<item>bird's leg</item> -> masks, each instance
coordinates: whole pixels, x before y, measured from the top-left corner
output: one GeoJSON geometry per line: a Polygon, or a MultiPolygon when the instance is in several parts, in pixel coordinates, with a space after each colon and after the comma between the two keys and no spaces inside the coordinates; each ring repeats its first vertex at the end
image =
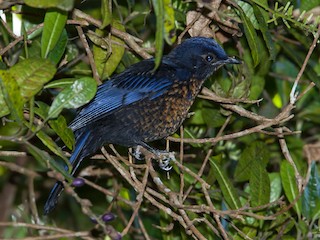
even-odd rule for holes
{"type": "Polygon", "coordinates": [[[133,152],[131,153],[130,153],[135,159],[140,160],[138,161],[144,160],[144,156],[142,152],[141,151],[142,146],[141,145],[137,145],[137,147],[135,147],[133,152]]]}
{"type": "Polygon", "coordinates": [[[148,151],[152,153],[159,161],[159,167],[163,170],[167,171],[171,170],[172,166],[170,165],[170,161],[173,160],[175,160],[174,152],[167,152],[169,151],[155,149],[143,142],[141,142],[137,147],[135,151],[134,155],[136,158],[136,154],[139,158],[136,159],[141,159],[141,147],[143,147],[148,151]]]}

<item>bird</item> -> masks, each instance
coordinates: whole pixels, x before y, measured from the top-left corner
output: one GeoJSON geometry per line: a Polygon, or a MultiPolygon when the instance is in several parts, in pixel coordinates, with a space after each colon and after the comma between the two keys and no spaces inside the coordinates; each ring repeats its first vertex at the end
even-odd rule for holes
{"type": "MultiPolygon", "coordinates": [[[[98,87],[95,97],[87,104],[80,108],[76,116],[69,126],[75,135],[75,146],[70,158],[71,173],[73,177],[83,159],[93,154],[105,144],[115,144],[127,147],[142,147],[159,156],[163,151],[152,148],[148,143],[157,140],[166,138],[176,132],[187,116],[188,112],[206,79],[222,66],[228,64],[238,64],[242,62],[234,57],[229,57],[223,49],[214,39],[205,37],[192,37],[185,40],[174,48],[169,54],[162,57],[160,65],[155,69],[155,58],[143,60],[130,66],[121,73],[106,81],[98,87]]],[[[62,182],[57,181],[50,193],[44,207],[44,215],[49,214],[56,206],[59,198],[64,188],[62,182]]]]}

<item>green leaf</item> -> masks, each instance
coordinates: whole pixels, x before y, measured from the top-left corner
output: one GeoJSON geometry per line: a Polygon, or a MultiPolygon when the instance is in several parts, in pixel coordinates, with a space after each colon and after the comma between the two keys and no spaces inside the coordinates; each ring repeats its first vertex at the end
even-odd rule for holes
{"type": "Polygon", "coordinates": [[[40,130],[36,133],[36,136],[40,139],[42,143],[50,149],[53,153],[62,158],[66,158],[63,153],[59,146],[52,140],[52,138],[47,135],[44,131],[40,130]]]}
{"type": "Polygon", "coordinates": [[[244,79],[235,86],[233,87],[232,92],[232,97],[235,98],[239,98],[237,99],[243,98],[247,98],[247,97],[250,93],[250,84],[251,79],[244,79]]]}
{"type": "Polygon", "coordinates": [[[250,92],[249,99],[253,100],[254,99],[258,99],[262,92],[263,92],[265,85],[265,78],[260,76],[254,75],[253,77],[252,75],[251,81],[250,92]]]}
{"type": "MultiPolygon", "coordinates": [[[[108,50],[103,49],[103,47],[94,45],[93,48],[93,52],[94,58],[98,72],[102,80],[103,79],[109,78],[116,69],[118,66],[124,54],[125,49],[124,46],[124,42],[120,39],[114,36],[110,36],[110,46],[108,50]]],[[[125,31],[124,26],[120,23],[116,21],[113,21],[112,26],[122,31],[125,31]]],[[[103,35],[102,31],[97,29],[96,33],[101,36],[103,35]]]]}
{"type": "Polygon", "coordinates": [[[155,46],[156,50],[155,55],[155,65],[154,69],[157,69],[161,62],[163,52],[164,42],[163,43],[164,35],[164,2],[162,1],[152,0],[152,2],[156,17],[156,29],[155,46]]]}
{"type": "Polygon", "coordinates": [[[56,72],[56,68],[54,66],[49,60],[37,58],[26,59],[21,61],[10,69],[10,73],[13,75],[20,87],[21,95],[27,100],[28,100],[39,92],[45,83],[51,80],[56,72]]]}
{"type": "Polygon", "coordinates": [[[175,14],[174,10],[172,6],[172,1],[170,0],[165,0],[163,1],[164,7],[164,37],[167,43],[171,45],[172,44],[176,41],[175,21],[175,14]]]}
{"type": "Polygon", "coordinates": [[[59,115],[57,119],[51,120],[48,121],[48,122],[50,126],[57,134],[68,148],[71,150],[72,150],[75,143],[75,140],[73,132],[68,126],[66,120],[63,116],[59,115]]]}
{"type": "MultiPolygon", "coordinates": [[[[294,172],[294,168],[286,161],[282,161],[280,169],[280,172],[282,183],[283,188],[286,196],[291,204],[295,199],[295,198],[299,197],[299,193],[294,172]]],[[[295,211],[296,211],[299,216],[301,215],[301,200],[300,198],[294,206],[295,211]]]]}
{"type": "Polygon", "coordinates": [[[43,58],[47,58],[50,51],[54,49],[54,48],[58,42],[63,31],[67,20],[68,15],[66,11],[48,10],[45,16],[44,23],[43,31],[41,41],[41,57],[43,58]]]}
{"type": "Polygon", "coordinates": [[[282,190],[280,174],[275,172],[269,174],[270,184],[270,202],[273,202],[279,199],[281,195],[282,190]]]}
{"type": "Polygon", "coordinates": [[[260,164],[262,168],[265,168],[267,163],[269,159],[269,153],[267,145],[263,142],[259,141],[257,141],[252,143],[247,147],[246,147],[241,155],[240,159],[236,168],[234,178],[235,176],[236,181],[244,181],[249,180],[251,173],[253,164],[260,164]]]}
{"type": "Polygon", "coordinates": [[[75,79],[73,78],[64,78],[62,79],[57,80],[53,81],[52,81],[44,86],[45,89],[50,88],[64,88],[71,85],[75,82],[75,79]]]}
{"type": "Polygon", "coordinates": [[[24,3],[32,7],[39,8],[58,8],[65,11],[71,11],[74,5],[74,0],[49,0],[51,1],[45,0],[25,0],[24,3]]]}
{"type": "Polygon", "coordinates": [[[213,157],[211,158],[210,159],[210,165],[218,182],[218,183],[223,195],[226,202],[231,209],[238,209],[241,207],[239,197],[236,192],[236,191],[228,178],[226,174],[216,162],[214,157],[213,157]]]}
{"type": "Polygon", "coordinates": [[[264,40],[268,49],[268,50],[270,57],[269,59],[271,60],[275,60],[276,55],[276,51],[274,41],[273,41],[270,33],[268,27],[266,20],[263,16],[267,13],[266,11],[254,4],[253,7],[254,13],[259,23],[259,26],[264,40]]]}
{"type": "Polygon", "coordinates": [[[5,100],[4,95],[2,89],[2,87],[0,87],[0,118],[9,114],[10,112],[10,111],[5,100]]]}
{"type": "MultiPolygon", "coordinates": [[[[269,229],[274,229],[274,228],[278,231],[276,232],[280,232],[283,234],[284,234],[292,230],[295,226],[295,224],[300,224],[296,222],[297,221],[290,216],[292,216],[290,211],[287,211],[282,214],[277,216],[275,220],[272,221],[270,226],[269,229]]],[[[282,240],[284,235],[282,235],[281,240],[282,240]]],[[[296,240],[295,238],[294,240],[296,240]]]]}
{"type": "Polygon", "coordinates": [[[219,110],[211,108],[203,108],[201,112],[202,116],[202,118],[208,126],[215,128],[218,127],[222,126],[225,123],[226,119],[221,113],[219,110]]]}
{"type": "Polygon", "coordinates": [[[100,29],[104,29],[107,26],[112,22],[112,1],[106,0],[102,0],[101,14],[102,18],[102,23],[100,29]]]}
{"type": "MultiPolygon", "coordinates": [[[[197,139],[197,135],[196,137],[195,134],[187,128],[184,128],[184,138],[188,138],[197,139]]],[[[203,145],[199,143],[190,143],[191,146],[196,147],[202,147],[203,145]]]]}
{"type": "Polygon", "coordinates": [[[269,178],[268,173],[265,168],[261,166],[261,164],[256,161],[255,160],[253,165],[252,163],[252,168],[249,181],[250,186],[251,204],[252,207],[255,207],[269,203],[270,199],[270,182],[269,178]]]}
{"type": "Polygon", "coordinates": [[[257,228],[248,226],[244,226],[241,230],[241,234],[239,234],[239,233],[232,238],[234,240],[242,240],[244,239],[243,236],[246,236],[247,239],[256,239],[257,233],[258,233],[257,228]]]}
{"type": "Polygon", "coordinates": [[[48,59],[52,61],[54,64],[58,64],[60,61],[66,49],[67,44],[68,42],[68,38],[67,31],[64,29],[57,43],[54,48],[50,51],[48,55],[48,59]]]}
{"type": "Polygon", "coordinates": [[[77,108],[89,102],[95,95],[97,88],[96,81],[92,78],[88,77],[84,77],[77,80],[71,85],[67,87],[58,94],[54,100],[49,110],[48,114],[48,118],[56,118],[64,108],[77,108]]]}
{"type": "Polygon", "coordinates": [[[5,105],[2,105],[3,110],[1,110],[1,114],[4,114],[3,116],[9,113],[10,112],[11,114],[18,123],[22,123],[23,119],[23,112],[24,100],[20,92],[20,88],[16,80],[12,75],[10,71],[0,70],[0,86],[1,92],[0,92],[2,96],[0,99],[2,102],[3,100],[2,104],[5,103],[5,105]]]}
{"type": "Polygon", "coordinates": [[[253,6],[255,6],[255,4],[252,4],[252,5],[244,1],[238,0],[236,0],[237,3],[239,7],[241,7],[242,10],[247,17],[250,22],[251,22],[255,29],[260,29],[260,27],[256,17],[254,13],[253,6]]]}
{"type": "Polygon", "coordinates": [[[302,215],[308,219],[309,220],[311,220],[316,216],[318,220],[320,217],[320,177],[315,162],[313,161],[311,165],[310,177],[302,195],[302,215]]]}
{"type": "Polygon", "coordinates": [[[320,111],[320,102],[316,101],[314,101],[309,104],[298,110],[300,110],[300,111],[297,116],[301,119],[308,121],[312,121],[316,123],[320,124],[320,117],[319,119],[320,111]]]}
{"type": "Polygon", "coordinates": [[[243,25],[244,31],[251,53],[253,60],[254,67],[258,65],[259,64],[261,60],[259,54],[260,53],[259,48],[258,42],[256,40],[258,37],[253,25],[249,18],[247,17],[241,8],[238,8],[239,12],[243,25]]]}
{"type": "Polygon", "coordinates": [[[301,11],[308,11],[319,6],[320,4],[320,0],[305,0],[303,1],[298,1],[301,3],[300,8],[301,11]]]}
{"type": "MultiPolygon", "coordinates": [[[[48,121],[48,122],[50,126],[56,133],[61,139],[64,143],[69,149],[72,149],[74,145],[74,136],[72,131],[68,126],[65,118],[61,115],[59,115],[57,119],[51,120],[48,121]]],[[[39,101],[35,103],[37,104],[38,108],[35,109],[35,113],[45,120],[47,117],[49,109],[49,106],[46,104],[39,101]]]]}
{"type": "MultiPolygon", "coordinates": [[[[280,45],[285,54],[287,54],[289,59],[289,61],[291,57],[291,62],[294,62],[298,67],[300,69],[304,61],[305,56],[305,52],[300,52],[290,46],[292,45],[287,44],[283,41],[278,41],[277,43],[280,45]]],[[[320,81],[320,79],[317,74],[311,66],[309,62],[308,63],[304,72],[304,74],[307,78],[312,79],[319,87],[320,81]]]]}
{"type": "MultiPolygon", "coordinates": [[[[52,152],[58,156],[59,156],[64,159],[65,162],[68,162],[68,160],[64,155],[61,149],[51,137],[46,134],[43,130],[39,130],[34,126],[32,126],[31,129],[32,131],[36,132],[36,136],[40,139],[43,144],[49,148],[52,152]]],[[[41,117],[42,119],[46,119],[47,118],[47,114],[49,107],[49,106],[44,103],[40,102],[37,102],[38,108],[35,108],[35,113],[41,117]]]]}
{"type": "Polygon", "coordinates": [[[56,162],[46,151],[41,150],[35,146],[27,142],[26,143],[28,152],[32,155],[33,155],[36,160],[43,166],[47,166],[47,167],[51,168],[60,173],[64,176],[67,181],[71,182],[72,180],[72,176],[69,175],[67,171],[65,171],[63,167],[56,162]]]}

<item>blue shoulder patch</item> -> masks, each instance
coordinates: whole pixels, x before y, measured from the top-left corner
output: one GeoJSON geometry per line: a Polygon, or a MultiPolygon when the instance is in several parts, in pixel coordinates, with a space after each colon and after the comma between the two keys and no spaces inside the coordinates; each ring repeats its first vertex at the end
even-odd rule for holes
{"type": "Polygon", "coordinates": [[[99,86],[95,98],[88,104],[83,107],[70,125],[70,127],[73,131],[77,130],[103,118],[117,110],[138,101],[148,98],[153,99],[159,96],[169,89],[173,82],[169,77],[167,73],[160,70],[153,73],[153,62],[149,61],[144,61],[134,65],[125,71],[99,86]]]}

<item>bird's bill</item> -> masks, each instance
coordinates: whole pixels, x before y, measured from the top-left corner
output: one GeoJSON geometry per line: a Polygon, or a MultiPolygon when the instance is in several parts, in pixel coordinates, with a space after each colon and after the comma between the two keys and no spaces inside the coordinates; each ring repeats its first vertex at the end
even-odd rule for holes
{"type": "Polygon", "coordinates": [[[228,57],[225,61],[224,59],[224,64],[241,64],[242,62],[242,61],[237,59],[234,57],[228,57]]]}

